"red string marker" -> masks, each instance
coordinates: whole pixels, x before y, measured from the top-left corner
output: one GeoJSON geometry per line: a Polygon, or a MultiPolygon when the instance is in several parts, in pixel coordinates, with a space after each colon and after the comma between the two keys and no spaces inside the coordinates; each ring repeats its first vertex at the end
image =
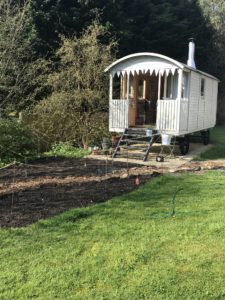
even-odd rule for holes
{"type": "Polygon", "coordinates": [[[135,183],[138,187],[140,185],[140,181],[139,177],[136,177],[135,182],[135,183]]]}

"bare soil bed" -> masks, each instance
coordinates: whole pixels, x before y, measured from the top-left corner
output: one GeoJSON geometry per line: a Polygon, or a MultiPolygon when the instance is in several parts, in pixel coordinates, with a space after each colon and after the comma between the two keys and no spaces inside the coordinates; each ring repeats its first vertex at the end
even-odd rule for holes
{"type": "Polygon", "coordinates": [[[74,159],[52,158],[46,158],[27,164],[11,166],[0,170],[0,227],[14,227],[25,226],[38,220],[48,218],[73,208],[84,207],[89,205],[106,201],[112,197],[136,189],[138,185],[143,183],[151,177],[154,176],[152,167],[108,161],[101,161],[93,159],[74,159]]]}
{"type": "Polygon", "coordinates": [[[225,161],[189,162],[177,168],[149,166],[144,166],[131,163],[105,160],[100,160],[91,158],[77,159],[53,158],[43,158],[28,164],[17,165],[13,165],[4,169],[0,169],[0,227],[16,227],[25,226],[41,219],[45,219],[54,216],[70,209],[82,207],[106,201],[113,197],[136,189],[152,177],[165,173],[176,173],[177,175],[182,172],[199,172],[199,175],[206,170],[216,169],[225,170],[225,161]]]}

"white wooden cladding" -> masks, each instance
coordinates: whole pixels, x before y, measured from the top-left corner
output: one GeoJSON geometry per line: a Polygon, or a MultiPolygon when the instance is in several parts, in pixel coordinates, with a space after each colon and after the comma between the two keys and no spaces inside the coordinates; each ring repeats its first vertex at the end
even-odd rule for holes
{"type": "Polygon", "coordinates": [[[191,132],[197,131],[198,127],[198,107],[200,96],[200,78],[199,74],[195,72],[191,72],[190,90],[189,103],[190,101],[189,108],[189,114],[188,127],[188,131],[191,132]]]}
{"type": "Polygon", "coordinates": [[[177,116],[179,113],[179,102],[175,100],[159,100],[157,104],[157,122],[156,127],[157,129],[162,131],[167,130],[172,131],[176,131],[179,129],[179,125],[178,121],[177,116]]]}
{"type": "Polygon", "coordinates": [[[180,102],[180,108],[179,125],[179,131],[182,132],[186,132],[188,129],[188,117],[189,113],[188,110],[189,106],[188,103],[189,105],[188,99],[181,99],[180,102]]]}
{"type": "Polygon", "coordinates": [[[160,131],[175,134],[179,134],[180,131],[187,131],[188,111],[188,101],[186,100],[173,100],[175,99],[171,100],[165,99],[167,100],[159,100],[157,106],[157,121],[156,128],[160,131]]]}
{"type": "Polygon", "coordinates": [[[194,72],[191,72],[191,78],[189,102],[189,109],[188,128],[188,132],[193,132],[210,128],[214,127],[216,123],[217,101],[218,85],[218,81],[215,80],[208,77],[206,77],[194,72]],[[203,77],[205,80],[205,93],[204,97],[201,97],[201,80],[203,77]]]}
{"type": "Polygon", "coordinates": [[[124,131],[125,128],[128,128],[129,123],[128,125],[129,119],[128,121],[129,107],[129,100],[125,99],[125,100],[118,99],[120,100],[110,100],[109,107],[109,130],[111,131],[120,132],[124,131]]]}

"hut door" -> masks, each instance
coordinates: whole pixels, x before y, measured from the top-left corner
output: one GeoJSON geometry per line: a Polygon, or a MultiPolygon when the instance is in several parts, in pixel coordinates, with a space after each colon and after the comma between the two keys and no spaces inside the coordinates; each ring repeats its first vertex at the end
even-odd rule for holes
{"type": "Polygon", "coordinates": [[[136,115],[137,106],[136,102],[136,98],[137,80],[137,75],[133,76],[134,75],[130,75],[129,78],[129,91],[128,95],[129,101],[129,125],[130,127],[134,127],[136,124],[135,125],[136,115]]]}

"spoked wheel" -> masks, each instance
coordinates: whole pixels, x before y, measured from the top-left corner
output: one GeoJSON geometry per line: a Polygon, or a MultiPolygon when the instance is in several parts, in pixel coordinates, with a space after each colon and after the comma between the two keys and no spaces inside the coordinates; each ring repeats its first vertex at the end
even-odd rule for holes
{"type": "Polygon", "coordinates": [[[201,132],[203,143],[204,145],[208,145],[210,141],[210,134],[209,130],[205,130],[207,131],[203,131],[201,132]]]}
{"type": "Polygon", "coordinates": [[[179,142],[180,150],[180,151],[182,155],[186,155],[189,151],[189,137],[187,136],[185,136],[181,138],[179,142]]]}

